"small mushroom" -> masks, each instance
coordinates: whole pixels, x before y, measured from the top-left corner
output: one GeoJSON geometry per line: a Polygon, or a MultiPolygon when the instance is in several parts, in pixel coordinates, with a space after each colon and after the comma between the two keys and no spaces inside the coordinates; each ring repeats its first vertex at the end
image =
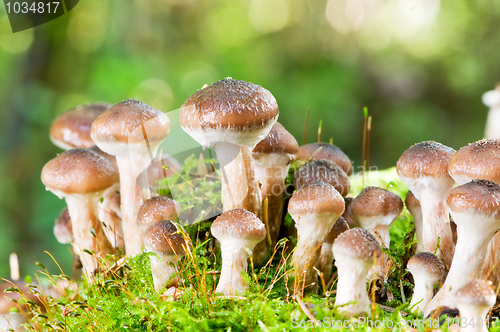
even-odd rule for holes
{"type": "Polygon", "coordinates": [[[454,246],[449,217],[449,210],[446,204],[446,198],[449,193],[455,184],[455,180],[448,174],[448,164],[455,151],[451,148],[439,143],[432,141],[425,141],[412,146],[402,154],[397,163],[397,172],[402,181],[406,183],[414,195],[420,203],[422,211],[422,238],[418,239],[421,243],[421,250],[428,252],[433,252],[436,250],[439,237],[439,249],[437,255],[449,270],[454,252],[454,246]]]}
{"type": "Polygon", "coordinates": [[[422,220],[422,210],[419,202],[411,191],[408,191],[405,198],[405,204],[408,210],[413,217],[415,232],[418,242],[416,246],[416,252],[423,252],[422,239],[422,227],[423,229],[422,220]]]}
{"type": "Polygon", "coordinates": [[[91,136],[97,146],[103,151],[116,157],[120,179],[121,207],[125,249],[128,256],[133,256],[141,252],[143,232],[139,230],[136,221],[138,211],[143,202],[151,197],[147,175],[143,170],[147,168],[161,143],[168,136],[170,129],[170,122],[167,116],[162,112],[136,100],[125,100],[111,107],[94,120],[91,129],[91,136]]]}
{"type": "Polygon", "coordinates": [[[72,226],[67,206],[61,212],[57,219],[56,217],[54,228],[53,229],[54,235],[60,244],[69,244],[73,241],[72,226]]]}
{"type": "Polygon", "coordinates": [[[500,139],[500,132],[499,128],[500,122],[500,84],[498,84],[494,90],[487,92],[483,94],[482,99],[483,103],[488,107],[490,107],[487,118],[485,132],[485,138],[496,139],[500,139]]]}
{"type": "Polygon", "coordinates": [[[141,207],[138,213],[137,221],[138,227],[144,231],[151,225],[160,221],[165,220],[174,220],[174,221],[178,219],[178,214],[181,210],[180,204],[174,200],[164,196],[156,196],[145,201],[141,207]]]}
{"type": "Polygon", "coordinates": [[[326,237],[344,211],[344,200],[338,191],[332,185],[322,182],[313,182],[303,187],[294,193],[289,202],[288,211],[295,222],[298,234],[297,246],[293,255],[293,264],[295,268],[295,293],[297,294],[304,289],[311,292],[317,291],[318,287],[318,276],[314,268],[318,263],[320,256],[321,246],[326,237]]]}
{"type": "Polygon", "coordinates": [[[331,184],[344,198],[349,194],[350,186],[349,177],[342,169],[342,168],[333,162],[325,159],[314,160],[308,161],[296,170],[294,176],[294,183],[295,189],[300,189],[301,187],[310,183],[319,181],[331,184]]]}
{"type": "Polygon", "coordinates": [[[297,159],[306,162],[310,160],[325,159],[333,162],[342,168],[343,171],[349,176],[351,175],[353,170],[352,163],[350,159],[341,149],[336,146],[332,144],[326,143],[312,143],[301,146],[297,155],[297,159]]]}
{"type": "Polygon", "coordinates": [[[80,258],[86,275],[89,282],[93,282],[93,274],[98,266],[98,261],[95,255],[91,256],[83,251],[84,249],[95,250],[97,254],[103,256],[112,251],[111,246],[105,235],[97,216],[97,204],[104,191],[115,182],[116,175],[112,166],[106,159],[89,150],[83,149],[73,149],[64,152],[47,163],[42,170],[41,178],[46,188],[61,198],[65,198],[72,224],[74,248],[80,258]]]}
{"type": "Polygon", "coordinates": [[[366,288],[368,271],[373,267],[374,260],[380,256],[381,250],[378,242],[371,233],[364,229],[360,228],[353,228],[339,235],[335,241],[332,248],[338,273],[338,278],[335,305],[338,307],[338,311],[350,315],[363,315],[370,312],[370,303],[368,293],[366,288]]]}
{"type": "Polygon", "coordinates": [[[459,289],[455,295],[455,302],[460,313],[461,321],[461,332],[488,332],[488,325],[487,316],[489,312],[495,304],[496,300],[496,296],[494,291],[491,286],[491,282],[489,281],[474,279],[459,289]]]}
{"type": "Polygon", "coordinates": [[[412,275],[414,280],[414,291],[410,305],[410,306],[414,312],[423,312],[425,308],[434,295],[434,285],[444,279],[446,275],[446,270],[444,265],[434,254],[427,252],[421,252],[409,259],[407,266],[408,269],[412,275]]]}
{"type": "Polygon", "coordinates": [[[360,226],[356,220],[354,220],[351,214],[351,210],[352,202],[354,201],[354,197],[346,197],[344,198],[345,204],[345,210],[342,216],[346,221],[350,228],[360,227],[360,226]]]}
{"type": "Polygon", "coordinates": [[[323,272],[323,277],[326,283],[330,279],[333,265],[334,255],[333,257],[332,247],[335,240],[340,234],[348,230],[349,226],[343,217],[340,217],[326,237],[321,247],[321,251],[320,256],[317,267],[319,271],[323,272]]]}
{"type": "Polygon", "coordinates": [[[266,237],[266,231],[265,226],[260,219],[257,218],[255,214],[243,209],[234,209],[232,210],[223,212],[213,223],[211,227],[211,231],[214,237],[220,241],[222,256],[222,268],[219,282],[216,289],[216,292],[231,296],[246,291],[247,287],[240,273],[246,273],[248,256],[255,246],[266,237]]]}
{"type": "Polygon", "coordinates": [[[144,233],[144,245],[146,252],[152,252],[158,256],[151,256],[150,260],[153,279],[155,289],[158,293],[165,286],[169,287],[174,286],[178,286],[179,282],[178,276],[174,276],[178,273],[178,261],[182,259],[191,246],[178,231],[177,227],[170,220],[164,220],[149,226],[144,233]]]}
{"type": "Polygon", "coordinates": [[[453,188],[448,197],[447,202],[454,220],[457,226],[457,233],[458,237],[455,254],[448,274],[444,284],[426,308],[426,314],[441,306],[456,307],[453,296],[455,292],[469,281],[480,276],[481,268],[487,249],[488,244],[493,236],[500,228],[500,186],[493,182],[485,180],[475,180],[466,184],[453,188]]]}

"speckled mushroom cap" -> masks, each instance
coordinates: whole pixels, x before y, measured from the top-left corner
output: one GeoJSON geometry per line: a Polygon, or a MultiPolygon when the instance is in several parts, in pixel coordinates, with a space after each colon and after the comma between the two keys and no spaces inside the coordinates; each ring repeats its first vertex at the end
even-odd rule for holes
{"type": "Polygon", "coordinates": [[[449,173],[458,184],[463,184],[475,179],[484,179],[499,183],[500,183],[500,140],[496,139],[484,139],[470,144],[462,148],[454,154],[449,163],[449,173]]]}
{"type": "Polygon", "coordinates": [[[326,143],[312,143],[301,146],[297,155],[297,159],[305,161],[316,159],[324,159],[329,160],[335,163],[341,167],[349,177],[352,173],[353,167],[350,159],[341,149],[336,146],[332,144],[326,143]]]}
{"type": "Polygon", "coordinates": [[[112,165],[116,173],[118,174],[119,172],[117,164],[116,157],[105,152],[100,149],[95,145],[94,145],[88,149],[94,152],[107,159],[112,165]]]}
{"type": "Polygon", "coordinates": [[[474,279],[458,290],[455,294],[455,300],[457,303],[461,303],[482,306],[486,306],[491,307],[495,304],[496,300],[496,296],[494,291],[491,285],[492,285],[491,281],[482,280],[474,279]]]}
{"type": "Polygon", "coordinates": [[[168,118],[164,113],[137,100],[130,99],[121,102],[111,107],[93,121],[91,129],[91,137],[101,149],[108,153],[114,154],[104,149],[102,143],[109,142],[134,143],[151,143],[163,141],[168,135],[170,131],[170,122],[168,118]],[[143,137],[145,131],[147,138],[143,137]]]}
{"type": "Polygon", "coordinates": [[[156,196],[145,201],[139,210],[137,220],[137,225],[146,225],[155,223],[159,221],[166,220],[175,220],[179,217],[177,211],[181,210],[180,204],[174,200],[164,196],[156,196]]]}
{"type": "Polygon", "coordinates": [[[411,191],[408,191],[405,198],[405,204],[408,210],[413,214],[412,210],[413,211],[418,208],[420,208],[420,203],[418,200],[411,191]]]}
{"type": "Polygon", "coordinates": [[[344,199],[336,189],[329,184],[322,182],[312,182],[296,191],[289,200],[288,211],[291,215],[316,214],[332,213],[341,216],[344,211],[345,207],[344,199]]]}
{"type": "Polygon", "coordinates": [[[421,252],[409,259],[407,266],[408,270],[414,275],[423,273],[431,278],[440,280],[444,278],[446,274],[446,270],[444,265],[434,254],[427,252],[421,252]]]}
{"type": "Polygon", "coordinates": [[[348,230],[349,230],[349,226],[343,217],[340,217],[336,222],[331,230],[326,237],[325,240],[326,243],[333,243],[338,236],[342,233],[348,230]]]}
{"type": "Polygon", "coordinates": [[[53,228],[54,235],[59,243],[63,244],[67,244],[71,243],[73,238],[72,229],[72,225],[67,206],[61,212],[57,219],[55,221],[54,230],[53,228]]]}
{"type": "Polygon", "coordinates": [[[164,255],[176,255],[180,257],[184,256],[186,245],[190,246],[179,232],[177,228],[169,219],[155,223],[146,229],[144,234],[143,243],[146,251],[164,255]]]}
{"type": "Polygon", "coordinates": [[[262,154],[266,155],[271,154],[285,154],[290,155],[291,159],[294,159],[298,152],[299,148],[298,144],[294,136],[289,133],[279,122],[276,122],[271,129],[266,137],[261,141],[257,144],[253,150],[253,154],[254,158],[262,154]]]}
{"type": "Polygon", "coordinates": [[[73,148],[89,148],[95,144],[90,135],[92,122],[101,114],[112,105],[107,103],[92,103],[90,104],[82,105],[64,112],[55,118],[52,123],[50,129],[50,138],[54,145],[66,150],[73,148]]]}
{"type": "Polygon", "coordinates": [[[216,218],[211,227],[211,231],[215,238],[216,238],[220,241],[225,238],[236,238],[256,241],[257,243],[265,239],[266,235],[266,231],[264,223],[254,214],[244,209],[235,209],[224,212],[216,218]]]}
{"type": "Polygon", "coordinates": [[[77,148],[63,152],[53,159],[48,162],[42,169],[41,178],[47,189],[57,194],[81,194],[81,195],[99,192],[109,187],[115,183],[117,176],[110,162],[96,153],[87,149],[81,149],[77,148]]]}
{"type": "Polygon", "coordinates": [[[319,181],[331,184],[343,197],[348,196],[350,188],[350,183],[348,175],[342,170],[342,168],[333,162],[325,159],[320,159],[316,160],[310,160],[296,170],[294,176],[294,183],[296,190],[310,183],[319,181]]]}
{"type": "Polygon", "coordinates": [[[381,249],[379,244],[375,237],[366,230],[361,228],[352,228],[340,234],[334,242],[332,249],[335,256],[341,255],[363,260],[373,259],[375,254],[379,258],[381,254],[381,249]]]}
{"type": "Polygon", "coordinates": [[[376,187],[366,187],[354,200],[350,208],[352,217],[357,221],[361,222],[362,218],[373,217],[378,217],[393,216],[393,219],[397,218],[401,213],[403,208],[403,204],[401,198],[396,194],[384,189],[376,187]]]}
{"type": "Polygon", "coordinates": [[[450,160],[455,152],[455,150],[440,143],[432,141],[425,141],[416,144],[407,149],[400,157],[396,166],[398,175],[407,178],[415,179],[423,177],[439,178],[440,177],[449,177],[448,170],[448,165],[450,160]]]}
{"type": "Polygon", "coordinates": [[[447,203],[452,212],[459,213],[471,212],[494,216],[500,216],[500,186],[492,181],[484,180],[473,180],[473,181],[455,188],[450,192],[447,199],[447,203]]]}
{"type": "Polygon", "coordinates": [[[180,109],[179,120],[181,127],[199,143],[204,147],[223,142],[227,142],[254,148],[257,143],[264,139],[277,119],[279,114],[278,106],[274,97],[269,91],[258,85],[248,82],[226,78],[203,88],[197,91],[184,102],[180,109]]]}

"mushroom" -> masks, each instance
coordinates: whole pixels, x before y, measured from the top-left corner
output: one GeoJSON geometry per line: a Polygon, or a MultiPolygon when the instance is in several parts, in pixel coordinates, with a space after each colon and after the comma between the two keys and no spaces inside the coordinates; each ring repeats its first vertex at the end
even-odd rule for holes
{"type": "Polygon", "coordinates": [[[482,99],[483,103],[488,107],[490,107],[488,114],[485,131],[485,138],[496,139],[500,139],[500,132],[499,128],[500,124],[500,84],[498,84],[495,89],[496,90],[489,91],[483,94],[482,99]]]}
{"type": "Polygon", "coordinates": [[[366,287],[367,276],[368,272],[372,267],[376,258],[380,257],[381,251],[378,242],[371,233],[364,229],[360,228],[353,228],[339,235],[335,241],[332,248],[338,273],[338,278],[335,303],[339,311],[351,315],[363,315],[369,313],[370,309],[370,303],[366,287]]]}
{"type": "Polygon", "coordinates": [[[336,146],[332,144],[326,143],[312,143],[301,146],[297,155],[297,160],[301,160],[305,162],[310,160],[325,159],[333,162],[340,166],[345,173],[349,176],[351,175],[353,170],[352,163],[350,159],[341,149],[336,146]]]}
{"type": "Polygon", "coordinates": [[[93,274],[99,264],[96,255],[101,256],[111,252],[111,246],[105,235],[101,224],[97,218],[97,204],[105,189],[109,188],[115,181],[116,175],[112,166],[106,159],[89,150],[83,149],[73,149],[64,152],[48,162],[42,169],[41,178],[46,188],[60,198],[65,198],[72,224],[74,249],[80,258],[88,281],[93,283],[93,274]],[[85,253],[83,249],[95,250],[97,254],[91,255],[85,253]]]}
{"type": "Polygon", "coordinates": [[[72,226],[67,206],[61,212],[57,219],[56,217],[55,224],[53,230],[54,235],[60,244],[69,244],[73,241],[72,226]]]}
{"type": "Polygon", "coordinates": [[[466,184],[453,188],[448,197],[447,202],[451,210],[451,214],[457,226],[457,233],[458,237],[455,254],[447,277],[444,284],[426,308],[426,314],[442,305],[454,308],[453,294],[469,281],[479,277],[488,244],[493,236],[500,228],[500,185],[487,180],[475,180],[466,184]]]}
{"type": "Polygon", "coordinates": [[[434,252],[437,247],[439,238],[439,245],[438,256],[449,270],[454,252],[454,246],[449,217],[449,212],[445,202],[448,194],[456,183],[448,173],[448,164],[455,150],[442,144],[432,141],[425,141],[412,146],[402,154],[397,163],[397,172],[402,181],[406,183],[414,195],[420,203],[422,211],[422,238],[418,239],[421,243],[421,250],[429,252],[434,252]]]}
{"type": "Polygon", "coordinates": [[[296,170],[294,174],[294,183],[295,189],[300,189],[301,187],[310,183],[319,181],[331,184],[343,197],[347,196],[349,194],[350,186],[349,177],[342,169],[342,168],[333,162],[325,159],[318,159],[316,160],[312,160],[307,162],[296,170]]]}
{"type": "Polygon", "coordinates": [[[293,255],[293,264],[295,268],[295,294],[302,293],[304,289],[313,292],[317,291],[318,287],[318,276],[314,269],[317,264],[320,257],[321,246],[326,237],[344,211],[344,200],[338,191],[332,185],[322,182],[313,182],[301,188],[294,193],[289,202],[288,211],[295,222],[298,234],[297,246],[293,255]]]}
{"type": "Polygon", "coordinates": [[[461,319],[460,330],[462,332],[468,332],[472,331],[477,332],[488,332],[488,325],[487,316],[489,312],[495,304],[496,300],[495,293],[491,286],[491,282],[489,281],[474,279],[459,289],[455,295],[455,301],[459,310],[461,319]]]}
{"type": "Polygon", "coordinates": [[[177,228],[170,220],[164,220],[153,224],[148,227],[144,233],[144,245],[146,252],[152,252],[158,256],[151,256],[150,260],[153,279],[155,289],[158,293],[165,286],[169,287],[174,286],[178,286],[179,283],[177,263],[183,258],[190,247],[189,242],[179,233],[177,228]]]}
{"type": "Polygon", "coordinates": [[[236,208],[243,208],[254,213],[260,218],[262,199],[260,189],[255,175],[252,158],[252,151],[259,141],[265,138],[276,121],[279,113],[276,101],[272,94],[267,90],[258,85],[243,81],[226,78],[209,86],[205,86],[187,99],[181,107],[179,117],[180,126],[203,147],[215,147],[216,152],[222,173],[222,192],[223,210],[227,211],[236,208]]]}
{"type": "MultiPolygon", "coordinates": [[[[484,139],[470,144],[462,148],[454,154],[449,164],[449,172],[458,184],[464,184],[476,179],[484,179],[500,184],[500,172],[497,171],[500,167],[500,139],[484,139]]],[[[487,252],[483,263],[481,277],[492,281],[495,288],[500,284],[500,263],[498,265],[500,248],[500,233],[496,233],[493,237],[488,245],[487,252]]]]}
{"type": "Polygon", "coordinates": [[[331,230],[326,237],[321,247],[321,251],[319,260],[317,266],[318,270],[323,273],[323,277],[325,281],[329,280],[331,276],[332,269],[334,257],[332,251],[332,247],[335,240],[340,234],[348,230],[349,226],[343,217],[340,217],[336,222],[331,230]]]}
{"type": "Polygon", "coordinates": [[[147,176],[147,172],[141,173],[149,165],[162,141],[168,136],[170,128],[170,122],[167,116],[162,112],[136,100],[126,100],[113,106],[102,114],[92,123],[91,136],[98,147],[103,151],[116,157],[120,179],[122,223],[126,253],[129,257],[140,253],[142,245],[143,232],[138,229],[136,221],[138,211],[143,202],[151,197],[147,176]]]}
{"type": "Polygon", "coordinates": [[[216,292],[231,296],[246,291],[247,287],[241,275],[242,273],[246,273],[247,267],[247,258],[255,246],[266,237],[266,233],[265,226],[262,222],[255,214],[243,209],[234,209],[229,211],[226,211],[216,218],[211,227],[211,231],[214,237],[220,241],[222,256],[222,268],[219,282],[216,289],[216,292]]]}
{"type": "Polygon", "coordinates": [[[434,254],[427,252],[420,252],[409,260],[407,264],[408,269],[412,275],[414,280],[414,291],[410,305],[413,312],[423,312],[425,308],[434,295],[434,285],[444,279],[446,275],[446,270],[444,265],[434,254]]]}
{"type": "MultiPolygon", "coordinates": [[[[351,215],[361,227],[367,230],[377,238],[385,248],[389,248],[390,242],[389,227],[392,223],[401,213],[403,208],[403,204],[401,198],[396,194],[384,189],[376,187],[366,187],[353,201],[351,207],[351,215]]],[[[388,260],[388,256],[383,252],[377,259],[376,265],[370,274],[376,273],[376,277],[384,276],[388,260]]]]}
{"type": "Polygon", "coordinates": [[[422,240],[422,227],[423,229],[422,220],[422,211],[420,203],[411,191],[408,191],[405,198],[405,204],[408,210],[413,217],[415,232],[418,241],[416,247],[416,252],[423,252],[423,248],[421,240],[422,240]]]}
{"type": "Polygon", "coordinates": [[[346,197],[344,198],[345,206],[345,210],[342,216],[346,221],[350,228],[360,227],[356,220],[354,220],[351,214],[351,210],[352,202],[354,201],[354,197],[346,197]]]}
{"type": "Polygon", "coordinates": [[[55,118],[51,124],[49,137],[53,144],[65,150],[68,150],[74,148],[89,148],[95,144],[90,136],[90,131],[91,125],[95,118],[96,118],[112,105],[107,103],[92,103],[90,104],[82,105],[64,112],[55,118]]]}
{"type": "Polygon", "coordinates": [[[174,200],[164,196],[156,196],[145,201],[141,207],[138,213],[137,222],[138,227],[144,231],[151,225],[157,222],[164,220],[174,220],[174,221],[178,219],[178,214],[181,210],[180,204],[174,200]]]}
{"type": "Polygon", "coordinates": [[[253,249],[254,261],[258,264],[268,257],[269,250],[273,248],[277,241],[283,216],[285,199],[284,196],[286,189],[285,181],[291,164],[294,160],[299,148],[296,140],[280,123],[276,122],[266,137],[253,149],[252,154],[254,162],[256,178],[261,185],[261,189],[262,201],[268,198],[268,214],[267,218],[268,222],[268,231],[271,241],[269,248],[266,239],[259,244],[253,249]]]}

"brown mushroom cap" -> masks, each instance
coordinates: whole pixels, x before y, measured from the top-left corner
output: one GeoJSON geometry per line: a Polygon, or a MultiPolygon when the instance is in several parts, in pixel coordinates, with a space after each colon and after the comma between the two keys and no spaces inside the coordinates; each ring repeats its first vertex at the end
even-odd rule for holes
{"type": "Polygon", "coordinates": [[[343,217],[340,217],[336,222],[331,230],[326,237],[325,240],[326,243],[333,243],[338,236],[342,233],[350,229],[349,226],[343,217]]]}
{"type": "Polygon", "coordinates": [[[458,183],[462,184],[475,179],[484,179],[499,183],[500,183],[500,140],[496,139],[484,139],[470,144],[462,148],[454,154],[449,163],[449,170],[450,174],[458,183]]]}
{"type": "Polygon", "coordinates": [[[366,230],[361,228],[352,228],[339,235],[335,241],[332,248],[334,255],[342,255],[358,259],[373,259],[375,255],[380,258],[381,252],[380,245],[373,235],[366,230]]]}
{"type": "Polygon", "coordinates": [[[401,214],[403,207],[402,199],[396,194],[384,189],[376,187],[366,187],[354,200],[351,206],[351,216],[360,223],[360,219],[368,217],[383,217],[391,215],[395,218],[401,214]]]}
{"type": "Polygon", "coordinates": [[[276,122],[271,129],[266,137],[261,141],[257,144],[253,150],[253,155],[266,154],[287,154],[295,156],[298,153],[299,147],[297,142],[293,135],[292,135],[278,122],[276,122]]]}
{"type": "Polygon", "coordinates": [[[500,215],[500,186],[492,181],[484,180],[473,180],[473,181],[455,188],[449,193],[447,200],[448,205],[452,211],[458,213],[471,212],[494,216],[500,215]]]}
{"type": "Polygon", "coordinates": [[[331,184],[343,197],[348,195],[350,188],[350,183],[348,175],[342,170],[342,168],[333,162],[325,159],[319,159],[317,160],[310,160],[300,167],[297,170],[294,175],[295,188],[298,189],[310,183],[319,181],[331,184]]]}
{"type": "Polygon", "coordinates": [[[130,99],[121,102],[111,107],[94,120],[91,129],[91,135],[96,143],[101,142],[145,143],[156,142],[164,140],[168,136],[170,129],[170,122],[168,118],[164,113],[137,100],[130,99]],[[147,137],[144,137],[144,131],[147,137]]]}
{"type": "Polygon", "coordinates": [[[160,221],[167,220],[176,220],[178,217],[177,211],[181,210],[180,204],[174,200],[164,196],[156,196],[145,201],[141,207],[138,213],[137,222],[138,225],[146,225],[155,223],[160,221]]]}
{"type": "Polygon", "coordinates": [[[57,219],[56,218],[53,231],[55,236],[59,243],[63,244],[67,244],[72,242],[73,235],[72,232],[72,225],[67,206],[61,212],[57,219]]]}
{"type": "Polygon", "coordinates": [[[118,169],[116,158],[116,157],[105,152],[100,149],[95,145],[94,145],[88,149],[94,152],[107,159],[112,165],[116,173],[118,174],[119,170],[118,169]]]}
{"type": "Polygon", "coordinates": [[[491,285],[491,281],[490,281],[476,279],[471,281],[457,291],[455,295],[455,300],[458,302],[475,305],[482,306],[487,306],[491,307],[495,304],[496,296],[494,291],[491,285]]]}
{"type": "Polygon", "coordinates": [[[116,174],[111,164],[105,158],[90,150],[77,148],[62,153],[50,161],[43,167],[41,177],[42,181],[47,188],[52,191],[61,192],[65,194],[86,194],[99,192],[113,185],[116,181],[116,174]]]}
{"type": "Polygon", "coordinates": [[[407,149],[400,157],[397,163],[397,171],[399,175],[408,178],[418,178],[426,176],[427,177],[437,178],[443,176],[449,177],[448,172],[448,165],[450,160],[455,152],[455,150],[440,143],[432,141],[425,141],[416,144],[407,149]]]}
{"type": "Polygon", "coordinates": [[[427,252],[421,252],[409,259],[407,266],[410,272],[414,275],[417,273],[424,273],[430,277],[434,279],[442,279],[446,274],[446,270],[444,265],[434,254],[427,252]]]}
{"type": "Polygon", "coordinates": [[[165,220],[153,224],[145,231],[143,240],[144,246],[147,251],[165,255],[171,255],[184,256],[185,252],[186,242],[182,235],[178,233],[177,227],[169,220],[165,220]]]}
{"type": "Polygon", "coordinates": [[[296,215],[313,213],[317,214],[332,213],[340,216],[344,212],[345,206],[343,197],[340,194],[334,187],[329,184],[322,182],[313,182],[301,188],[293,194],[289,202],[288,210],[291,215],[296,215]]]}
{"type": "Polygon", "coordinates": [[[336,146],[332,144],[326,143],[310,143],[312,144],[307,144],[300,147],[296,159],[306,161],[314,159],[324,159],[329,160],[335,163],[341,167],[349,177],[352,173],[353,169],[351,160],[341,149],[336,146]]]}
{"type": "Polygon", "coordinates": [[[258,85],[248,82],[227,78],[214,83],[210,86],[206,86],[196,92],[185,101],[181,107],[179,118],[179,122],[182,127],[199,128],[203,130],[207,128],[220,129],[234,129],[238,130],[247,129],[251,129],[263,127],[276,120],[279,113],[278,106],[274,97],[269,91],[258,85]]]}
{"type": "Polygon", "coordinates": [[[92,122],[107,109],[112,106],[112,104],[104,103],[92,103],[90,104],[82,105],[64,112],[55,118],[52,123],[50,130],[50,139],[55,145],[64,149],[77,148],[89,148],[95,144],[90,135],[92,122]]]}
{"type": "Polygon", "coordinates": [[[222,213],[221,215],[216,218],[211,227],[212,234],[218,239],[227,237],[254,240],[259,242],[265,239],[266,235],[266,231],[265,226],[261,220],[253,213],[243,209],[234,209],[222,213]]]}

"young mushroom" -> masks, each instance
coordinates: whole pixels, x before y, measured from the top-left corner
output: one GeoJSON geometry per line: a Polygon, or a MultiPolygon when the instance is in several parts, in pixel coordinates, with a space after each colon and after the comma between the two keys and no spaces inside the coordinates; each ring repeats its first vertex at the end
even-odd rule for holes
{"type": "Polygon", "coordinates": [[[350,186],[349,177],[342,169],[342,168],[333,162],[325,159],[317,159],[315,160],[308,161],[296,170],[294,174],[294,185],[296,190],[300,189],[301,187],[310,183],[319,181],[331,184],[344,198],[349,194],[350,186]]]}
{"type": "Polygon", "coordinates": [[[73,149],[64,152],[47,163],[42,170],[41,178],[46,188],[52,192],[60,198],[65,198],[72,224],[74,249],[80,258],[88,281],[93,283],[93,275],[99,264],[96,255],[101,256],[111,252],[111,246],[105,235],[102,227],[97,217],[97,204],[104,191],[115,182],[116,175],[112,166],[106,159],[89,150],[83,149],[73,149]],[[96,254],[92,255],[85,253],[83,249],[95,250],[96,254]]]}
{"type": "Polygon", "coordinates": [[[332,185],[322,182],[313,182],[303,187],[294,193],[289,202],[288,211],[295,222],[298,234],[297,246],[293,255],[293,264],[295,268],[295,294],[302,293],[305,288],[306,291],[315,292],[318,288],[318,275],[314,269],[317,264],[320,257],[321,246],[326,237],[344,211],[344,200],[338,191],[332,185]]]}
{"type": "Polygon", "coordinates": [[[427,252],[420,252],[409,260],[407,264],[408,269],[412,275],[414,280],[414,291],[410,305],[413,312],[424,312],[425,308],[434,295],[434,285],[444,279],[446,275],[446,270],[444,265],[434,254],[427,252]]]}
{"type": "Polygon", "coordinates": [[[243,81],[226,78],[209,86],[205,86],[187,99],[180,108],[179,122],[182,128],[204,148],[214,146],[222,173],[222,192],[223,210],[227,211],[236,208],[243,208],[254,213],[260,218],[262,201],[261,192],[255,175],[252,157],[252,151],[259,142],[266,137],[279,116],[278,106],[274,97],[269,91],[258,85],[243,81]]]}
{"type": "Polygon", "coordinates": [[[333,257],[332,247],[335,240],[340,234],[348,230],[349,226],[343,217],[340,217],[336,222],[331,230],[326,237],[321,247],[321,251],[319,260],[317,266],[318,270],[323,273],[323,278],[326,283],[330,279],[333,265],[334,255],[333,257]]]}
{"type": "Polygon", "coordinates": [[[499,128],[500,120],[500,84],[497,84],[495,90],[489,91],[483,94],[482,99],[483,103],[488,107],[490,107],[488,114],[485,131],[485,138],[496,139],[500,139],[500,132],[499,128]]]}
{"type": "Polygon", "coordinates": [[[421,243],[421,250],[428,252],[434,252],[437,247],[439,238],[439,249],[437,255],[449,270],[453,256],[454,250],[453,236],[451,231],[448,208],[446,204],[446,197],[456,183],[448,173],[448,164],[455,151],[451,148],[439,143],[432,141],[425,141],[412,146],[402,154],[397,163],[397,172],[402,181],[406,183],[416,198],[420,203],[422,211],[422,238],[418,239],[421,243]]]}
{"type": "Polygon", "coordinates": [[[310,160],[325,159],[333,162],[342,168],[343,171],[349,176],[351,175],[353,170],[352,163],[350,159],[341,149],[336,146],[332,144],[326,143],[312,143],[301,146],[297,155],[297,160],[301,160],[305,162],[310,160]]]}
{"type": "Polygon", "coordinates": [[[415,232],[418,242],[416,246],[416,253],[423,252],[423,248],[421,240],[422,240],[422,227],[423,229],[422,220],[422,211],[420,203],[411,191],[408,191],[405,198],[405,205],[413,217],[415,232]]]}
{"type": "Polygon", "coordinates": [[[101,114],[112,105],[107,103],[93,103],[80,106],[77,107],[64,112],[56,117],[51,124],[49,137],[53,144],[65,150],[68,150],[74,148],[89,148],[95,144],[90,135],[90,130],[92,122],[101,114]]]}
{"type": "Polygon", "coordinates": [[[338,279],[335,304],[339,311],[352,316],[363,315],[370,312],[370,303],[368,293],[366,288],[368,271],[372,268],[374,261],[380,257],[381,251],[378,242],[371,233],[364,229],[360,228],[353,228],[339,235],[335,241],[332,248],[338,273],[338,279]]]}
{"type": "Polygon", "coordinates": [[[56,218],[53,230],[54,235],[60,244],[69,244],[73,241],[72,225],[67,206],[61,212],[57,219],[56,218]]]}
{"type": "Polygon", "coordinates": [[[151,256],[150,260],[153,279],[155,290],[158,292],[165,286],[169,287],[174,286],[178,286],[179,283],[177,263],[183,258],[190,247],[189,242],[179,233],[177,228],[170,220],[164,220],[153,224],[148,227],[144,233],[144,245],[146,252],[152,252],[158,256],[151,256]]]}
{"type": "Polygon", "coordinates": [[[137,218],[137,224],[140,229],[144,231],[150,226],[155,223],[164,220],[174,220],[174,221],[178,219],[178,215],[181,210],[180,204],[174,200],[164,196],[156,196],[145,201],[139,210],[137,218]]]}
{"type": "Polygon", "coordinates": [[[246,291],[247,287],[240,273],[246,273],[248,256],[256,245],[266,237],[266,231],[265,226],[260,219],[257,218],[255,214],[243,209],[235,209],[226,211],[216,218],[211,227],[211,231],[214,237],[220,241],[222,256],[222,268],[219,282],[215,292],[231,296],[246,291]]]}
{"type": "Polygon", "coordinates": [[[493,236],[500,228],[500,186],[493,182],[485,180],[475,180],[455,188],[449,194],[447,202],[451,210],[451,214],[457,226],[457,232],[458,238],[454,257],[448,274],[444,284],[426,308],[426,314],[442,305],[454,308],[456,304],[453,299],[453,294],[469,281],[479,277],[488,244],[493,236]]]}
{"type": "Polygon", "coordinates": [[[494,291],[491,286],[491,282],[489,281],[474,279],[462,287],[456,292],[454,300],[460,313],[461,322],[460,327],[461,327],[460,332],[488,332],[488,325],[487,316],[489,312],[495,304],[496,300],[496,296],[494,291]]]}
{"type": "Polygon", "coordinates": [[[95,143],[102,151],[115,156],[119,170],[121,202],[122,222],[126,252],[128,256],[133,256],[141,252],[143,233],[137,226],[136,220],[138,211],[143,202],[151,197],[147,176],[147,172],[140,173],[148,167],[162,141],[168,136],[170,129],[170,122],[167,116],[162,112],[136,100],[125,100],[108,109],[92,123],[91,136],[95,143]]]}

